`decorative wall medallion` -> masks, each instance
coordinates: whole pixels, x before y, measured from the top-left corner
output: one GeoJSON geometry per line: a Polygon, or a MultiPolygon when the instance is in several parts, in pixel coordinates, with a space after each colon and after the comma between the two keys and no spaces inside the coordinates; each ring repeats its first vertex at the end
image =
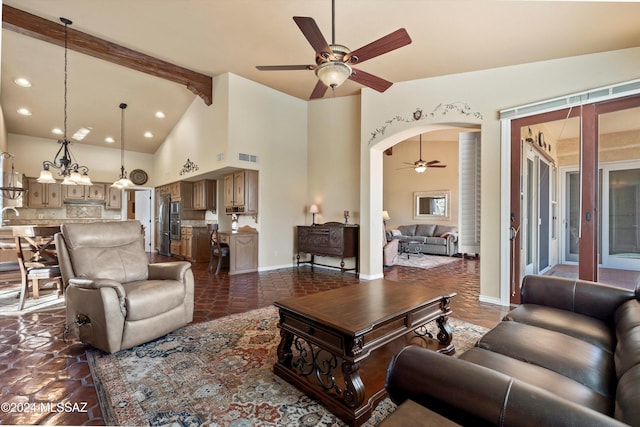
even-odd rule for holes
{"type": "Polygon", "coordinates": [[[148,175],[147,174],[144,170],[138,169],[134,169],[130,174],[130,178],[133,183],[137,185],[142,185],[146,183],[148,179],[148,175]]]}
{"type": "Polygon", "coordinates": [[[188,158],[187,159],[187,160],[179,174],[182,175],[193,172],[198,171],[199,169],[198,165],[193,162],[188,158]]]}
{"type": "Polygon", "coordinates": [[[454,102],[452,103],[444,104],[442,103],[435,107],[431,113],[425,114],[421,108],[418,108],[409,116],[404,117],[400,115],[397,115],[385,121],[384,124],[371,133],[371,137],[368,141],[370,145],[379,135],[383,135],[389,126],[397,122],[409,122],[423,120],[434,117],[437,115],[446,115],[453,112],[466,116],[470,116],[483,121],[483,117],[481,113],[472,111],[471,107],[466,102],[454,102]]]}

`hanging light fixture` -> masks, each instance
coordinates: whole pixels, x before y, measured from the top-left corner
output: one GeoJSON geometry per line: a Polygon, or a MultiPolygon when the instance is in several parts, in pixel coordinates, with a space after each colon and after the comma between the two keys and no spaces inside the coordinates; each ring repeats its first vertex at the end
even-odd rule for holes
{"type": "Polygon", "coordinates": [[[69,148],[71,142],[67,138],[67,63],[68,51],[67,47],[68,41],[68,25],[73,24],[69,19],[61,17],[60,20],[64,25],[64,110],[64,126],[62,139],[57,141],[61,146],[54,157],[53,161],[43,161],[43,168],[37,181],[41,183],[54,183],[57,181],[52,176],[51,168],[58,170],[58,174],[64,178],[62,184],[67,185],[93,185],[88,174],[89,168],[86,166],[79,165],[69,148]]]}
{"type": "Polygon", "coordinates": [[[5,199],[16,200],[20,198],[23,194],[27,192],[26,188],[18,187],[15,181],[14,159],[14,155],[10,153],[6,152],[0,152],[0,162],[4,161],[5,159],[10,158],[11,160],[11,171],[7,173],[3,173],[3,185],[0,189],[0,196],[5,199]],[[4,175],[9,175],[5,183],[4,175]]]}
{"type": "Polygon", "coordinates": [[[127,178],[127,173],[124,166],[124,140],[125,118],[125,110],[128,104],[122,103],[118,105],[121,110],[121,165],[119,179],[114,182],[111,186],[113,187],[122,189],[123,188],[133,187],[134,183],[127,178]]]}
{"type": "Polygon", "coordinates": [[[414,168],[417,173],[423,173],[427,170],[427,166],[426,162],[422,160],[422,144],[421,133],[419,137],[420,138],[419,142],[420,146],[420,152],[419,159],[420,160],[415,163],[415,168],[414,168]]]}

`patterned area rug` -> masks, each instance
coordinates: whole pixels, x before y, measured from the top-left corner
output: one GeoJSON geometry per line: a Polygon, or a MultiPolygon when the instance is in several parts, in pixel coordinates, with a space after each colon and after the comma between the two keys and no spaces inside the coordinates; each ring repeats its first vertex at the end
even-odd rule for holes
{"type": "Polygon", "coordinates": [[[398,265],[427,269],[454,262],[462,261],[459,258],[442,255],[427,255],[429,254],[417,255],[412,254],[408,258],[406,254],[400,254],[396,263],[398,265]]]}
{"type": "MultiPolygon", "coordinates": [[[[252,426],[341,426],[346,425],[316,401],[310,398],[272,372],[279,336],[277,311],[274,306],[198,324],[192,324],[155,341],[111,355],[95,350],[87,353],[106,425],[148,426],[163,425],[198,426],[202,425],[243,427],[252,426]]],[[[488,329],[451,318],[448,323],[454,328],[454,343],[458,354],[471,347],[488,329]]],[[[375,426],[396,408],[387,397],[377,407],[365,426],[375,426]]]]}

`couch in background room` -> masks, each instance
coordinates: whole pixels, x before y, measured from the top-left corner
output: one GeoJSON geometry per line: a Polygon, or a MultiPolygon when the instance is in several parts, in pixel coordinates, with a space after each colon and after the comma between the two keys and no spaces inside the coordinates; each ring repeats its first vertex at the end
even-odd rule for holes
{"type": "Polygon", "coordinates": [[[418,251],[426,254],[445,255],[452,256],[456,254],[458,250],[458,230],[456,226],[452,226],[431,224],[413,224],[409,225],[402,225],[391,231],[391,238],[399,241],[401,251],[403,246],[411,242],[419,248],[413,248],[412,252],[418,251]]]}
{"type": "Polygon", "coordinates": [[[494,328],[482,337],[474,347],[456,358],[444,355],[416,346],[405,347],[391,360],[387,373],[386,388],[391,399],[398,404],[410,399],[462,425],[487,426],[603,426],[640,425],[640,287],[633,291],[592,282],[549,276],[526,276],[521,287],[521,305],[512,311],[494,328]]]}

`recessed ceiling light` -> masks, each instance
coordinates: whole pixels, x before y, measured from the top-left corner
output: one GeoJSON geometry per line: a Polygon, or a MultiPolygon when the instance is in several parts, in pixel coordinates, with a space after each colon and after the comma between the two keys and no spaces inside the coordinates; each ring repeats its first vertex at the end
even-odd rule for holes
{"type": "Polygon", "coordinates": [[[106,137],[105,140],[105,142],[110,143],[114,143],[115,141],[116,140],[112,137],[106,137]]]}
{"type": "Polygon", "coordinates": [[[157,111],[155,114],[156,119],[157,118],[161,118],[161,119],[166,117],[165,113],[161,111],[157,111]]]}
{"type": "Polygon", "coordinates": [[[91,130],[92,129],[83,127],[79,129],[73,134],[72,138],[78,141],[80,141],[83,139],[90,133],[91,130]]]}
{"type": "Polygon", "coordinates": [[[24,78],[21,77],[14,80],[14,82],[18,85],[22,87],[31,87],[32,85],[30,81],[28,79],[24,78]]]}
{"type": "Polygon", "coordinates": [[[144,133],[144,137],[147,138],[152,138],[153,136],[154,135],[150,132],[148,131],[144,133]]]}
{"type": "Polygon", "coordinates": [[[58,135],[62,135],[63,133],[63,131],[59,128],[53,128],[51,132],[58,135]]]}
{"type": "Polygon", "coordinates": [[[27,116],[31,116],[32,115],[31,111],[26,108],[20,108],[16,111],[21,115],[27,116]]]}

